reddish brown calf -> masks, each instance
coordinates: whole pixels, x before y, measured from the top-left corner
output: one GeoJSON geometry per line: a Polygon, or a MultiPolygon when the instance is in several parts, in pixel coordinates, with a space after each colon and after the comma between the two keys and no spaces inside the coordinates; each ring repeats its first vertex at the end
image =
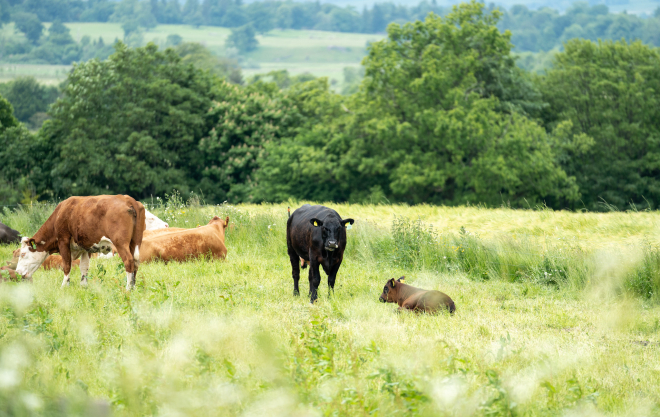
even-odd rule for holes
{"type": "Polygon", "coordinates": [[[388,280],[379,299],[382,302],[397,303],[400,310],[406,309],[418,312],[435,313],[443,309],[447,309],[452,315],[456,308],[452,299],[447,295],[439,291],[433,290],[425,290],[410,286],[404,283],[405,276],[396,280],[393,278],[388,280]]]}

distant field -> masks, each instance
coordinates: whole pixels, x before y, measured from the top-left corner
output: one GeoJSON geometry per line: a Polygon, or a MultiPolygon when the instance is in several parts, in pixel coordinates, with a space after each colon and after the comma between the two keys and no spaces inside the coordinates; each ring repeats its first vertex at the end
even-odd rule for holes
{"type": "MultiPolygon", "coordinates": [[[[590,0],[589,3],[593,5],[598,4],[607,4],[611,12],[621,12],[625,11],[636,14],[651,14],[660,4],[657,0],[590,0]]],[[[491,2],[498,6],[502,6],[508,9],[513,6],[522,4],[531,9],[539,9],[544,7],[548,7],[564,11],[577,1],[575,0],[498,0],[500,1],[491,2]]],[[[351,6],[360,11],[364,7],[371,7],[376,3],[381,3],[381,0],[327,0],[322,2],[332,4],[342,7],[351,6]]],[[[398,5],[404,5],[409,7],[419,5],[419,0],[396,0],[391,2],[398,5]]],[[[461,3],[456,0],[437,0],[437,4],[444,7],[449,7],[461,3]]],[[[254,1],[247,1],[250,3],[254,1]]]]}
{"type": "Polygon", "coordinates": [[[6,82],[18,77],[25,76],[33,76],[38,79],[42,84],[53,85],[57,84],[66,78],[66,75],[72,66],[64,65],[43,65],[21,64],[0,64],[0,82],[6,82]]]}
{"type": "MultiPolygon", "coordinates": [[[[245,77],[274,70],[287,69],[293,74],[308,72],[318,76],[328,77],[336,88],[340,88],[343,78],[343,68],[358,66],[365,54],[367,43],[382,39],[383,35],[342,33],[306,30],[274,30],[263,36],[257,36],[260,45],[257,50],[245,55],[243,63],[245,77]]],[[[197,42],[207,46],[215,55],[226,56],[225,41],[230,33],[230,29],[214,27],[203,27],[196,28],[186,25],[161,25],[143,34],[144,41],[164,45],[169,34],[179,34],[185,42],[197,42]]],[[[19,76],[32,75],[44,83],[51,84],[63,81],[70,66],[0,64],[0,83],[19,76]]],[[[100,37],[107,45],[118,39],[123,39],[123,31],[119,23],[67,23],[73,37],[78,42],[86,35],[97,41],[100,37]]],[[[19,36],[14,34],[13,23],[0,29],[0,37],[19,36]]]]}

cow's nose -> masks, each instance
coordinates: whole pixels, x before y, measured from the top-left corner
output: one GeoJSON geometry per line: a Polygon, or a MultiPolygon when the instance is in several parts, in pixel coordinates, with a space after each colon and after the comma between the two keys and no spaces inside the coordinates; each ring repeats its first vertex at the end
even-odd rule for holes
{"type": "Polygon", "coordinates": [[[330,247],[334,247],[334,248],[338,247],[337,242],[334,240],[329,240],[328,242],[328,246],[330,247]]]}
{"type": "Polygon", "coordinates": [[[386,301],[383,297],[379,297],[379,301],[385,303],[386,301]]]}

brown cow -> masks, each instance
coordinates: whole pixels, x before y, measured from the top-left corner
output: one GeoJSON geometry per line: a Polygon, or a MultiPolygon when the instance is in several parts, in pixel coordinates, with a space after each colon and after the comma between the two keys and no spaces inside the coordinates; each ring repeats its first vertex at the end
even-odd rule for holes
{"type": "Polygon", "coordinates": [[[90,253],[109,252],[113,242],[123,261],[127,276],[127,290],[134,287],[140,256],[140,248],[145,228],[145,210],[143,205],[132,198],[124,195],[109,196],[105,195],[90,197],[72,197],[58,204],[53,213],[32,238],[24,237],[21,241],[20,257],[16,272],[24,276],[31,276],[50,254],[59,252],[62,256],[64,276],[62,286],[68,285],[72,260],[81,257],[80,269],[82,277],[81,284],[86,285],[90,253]]]}
{"type": "MultiPolygon", "coordinates": [[[[49,255],[45,260],[42,265],[44,270],[48,270],[55,269],[64,270],[64,265],[63,258],[59,255],[49,255]]],[[[71,264],[71,266],[80,266],[80,259],[74,260],[71,264]]]]}
{"type": "Polygon", "coordinates": [[[191,229],[185,229],[171,233],[160,233],[144,239],[141,248],[141,262],[148,262],[157,260],[182,262],[194,258],[201,257],[210,253],[214,258],[225,259],[227,252],[225,244],[225,230],[229,222],[229,216],[224,220],[216,216],[206,225],[191,229]]]}
{"type": "Polygon", "coordinates": [[[145,231],[143,238],[144,239],[145,239],[160,235],[178,232],[186,230],[190,230],[191,229],[181,228],[177,228],[175,227],[171,228],[167,227],[169,228],[165,228],[154,230],[149,230],[145,231]]]}
{"type": "Polygon", "coordinates": [[[455,310],[455,305],[452,299],[447,295],[439,291],[433,290],[424,290],[405,284],[405,277],[402,277],[397,280],[393,278],[388,280],[379,299],[381,302],[398,303],[400,310],[406,309],[418,312],[435,313],[442,309],[448,309],[452,315],[455,310]]]}
{"type": "MultiPolygon", "coordinates": [[[[11,281],[20,281],[21,277],[17,275],[15,270],[9,266],[2,266],[4,267],[0,267],[0,282],[3,282],[8,280],[11,281]]],[[[31,277],[27,277],[24,279],[31,281],[32,281],[31,277]]]]}

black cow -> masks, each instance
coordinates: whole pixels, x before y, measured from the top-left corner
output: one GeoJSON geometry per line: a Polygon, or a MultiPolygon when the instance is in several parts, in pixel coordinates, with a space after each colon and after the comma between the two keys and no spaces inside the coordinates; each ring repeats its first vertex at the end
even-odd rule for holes
{"type": "Polygon", "coordinates": [[[20,243],[21,238],[19,232],[1,223],[0,224],[0,244],[20,243]]]}
{"type": "Polygon", "coordinates": [[[287,221],[287,246],[292,268],[292,274],[294,282],[294,296],[299,296],[300,258],[309,264],[310,301],[313,303],[317,298],[317,291],[321,279],[319,269],[320,264],[328,277],[329,292],[334,289],[336,276],[343,259],[343,255],[346,245],[346,232],[345,228],[347,223],[354,224],[354,219],[342,219],[336,211],[321,205],[311,206],[307,204],[294,211],[287,221]]]}

